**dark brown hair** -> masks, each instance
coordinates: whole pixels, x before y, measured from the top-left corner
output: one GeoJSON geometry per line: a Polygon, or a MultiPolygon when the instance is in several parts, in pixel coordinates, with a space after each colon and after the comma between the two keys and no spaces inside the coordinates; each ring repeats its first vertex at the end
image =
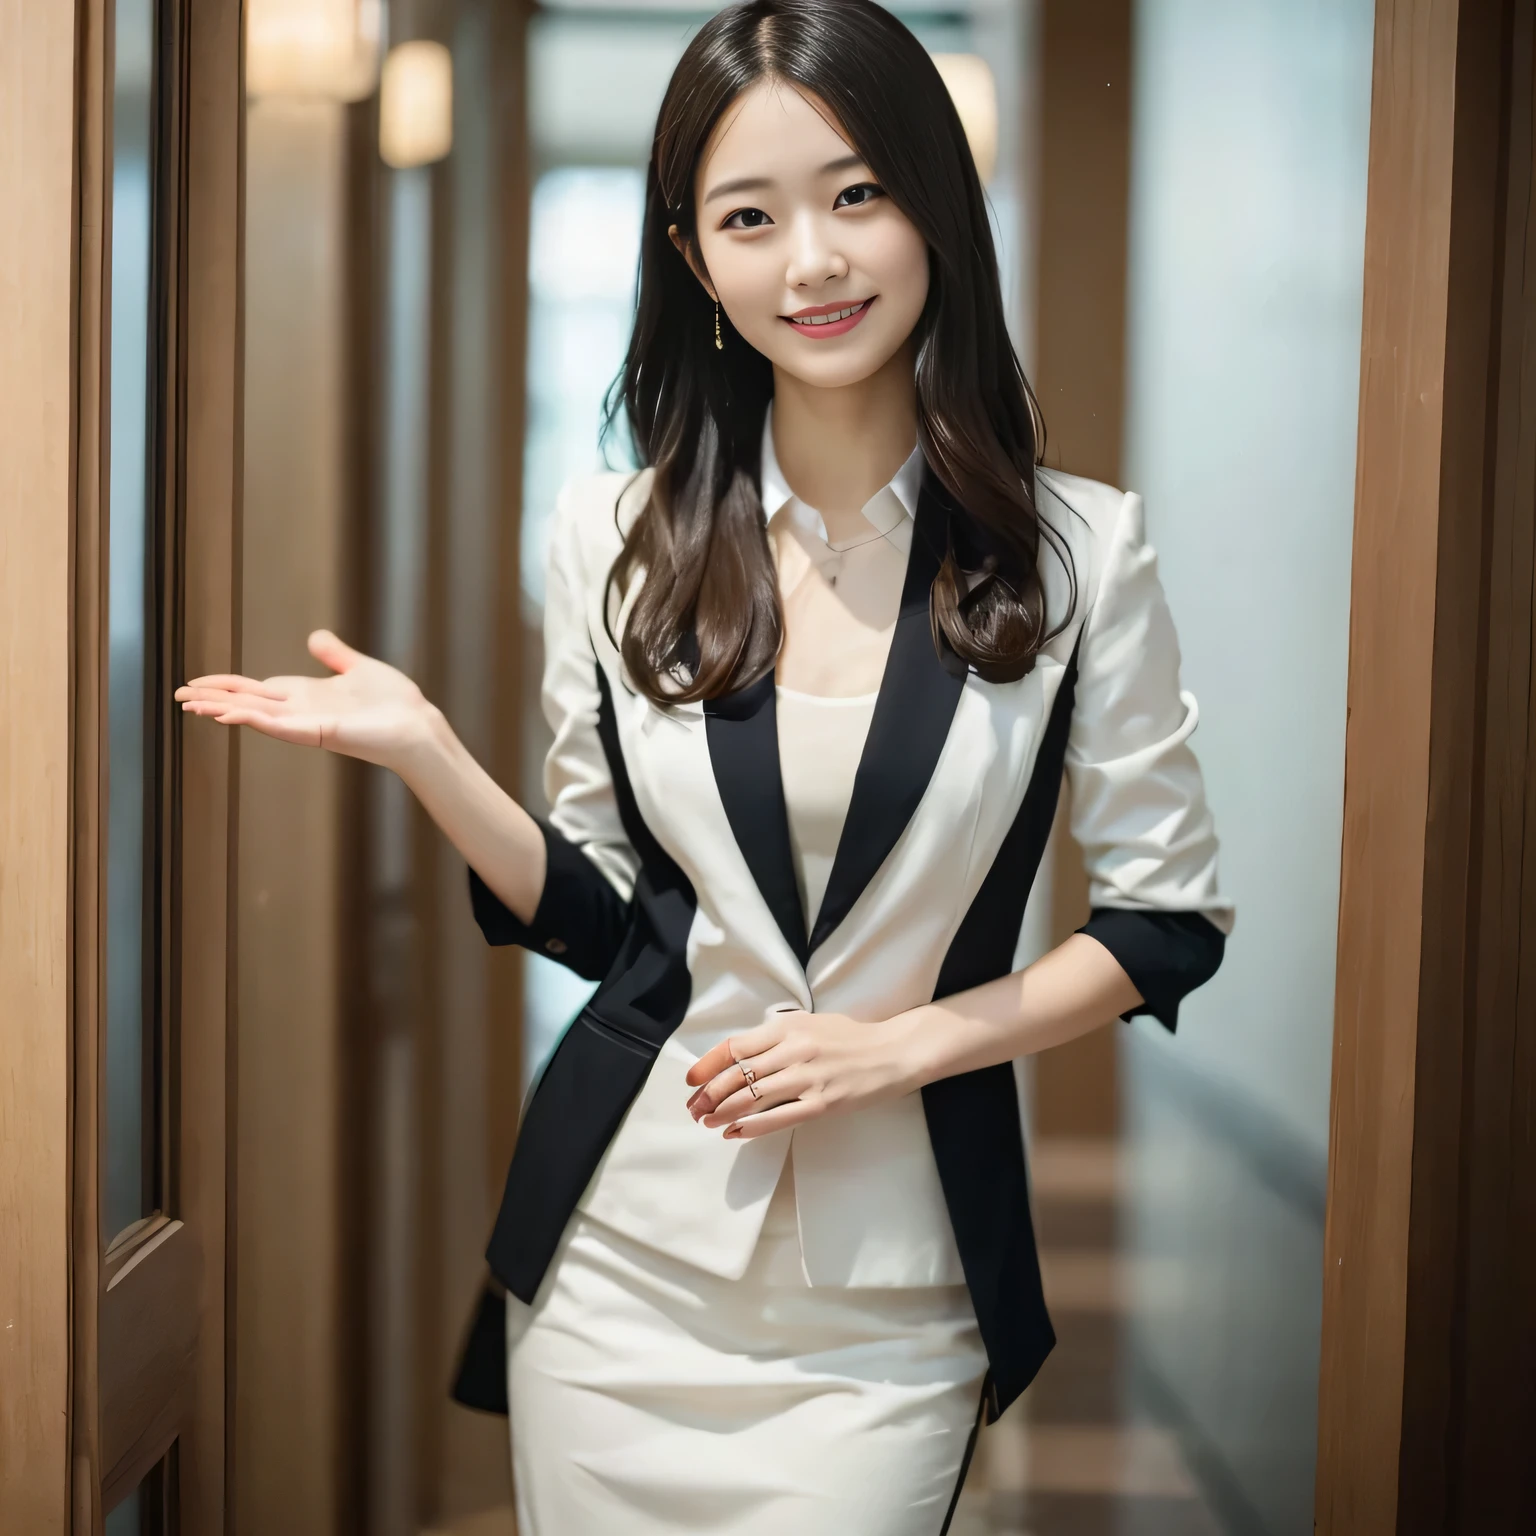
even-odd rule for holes
{"type": "Polygon", "coordinates": [[[913,337],[919,441],[947,513],[947,547],[929,599],[935,646],[947,644],[985,680],[1011,681],[1028,673],[1041,646],[1052,637],[1039,567],[1043,539],[1056,545],[1071,578],[1068,552],[1036,510],[1034,468],[1043,433],[1037,406],[1007,334],[997,263],[982,188],[958,115],[931,58],[907,28],[872,0],[753,0],[721,11],[698,31],[677,65],[660,109],[647,180],[636,321],[626,361],[609,398],[610,427],[621,403],[640,462],[656,470],[648,501],[629,530],[608,581],[622,593],[637,573],[642,579],[619,642],[625,666],[638,688],[658,701],[711,699],[745,686],[772,669],[782,640],[782,616],[759,496],[761,434],[772,387],[772,365],[721,319],[726,345],[714,347],[714,304],[668,236],[673,223],[696,251],[694,176],[705,145],[722,112],[747,88],[768,77],[802,88],[825,102],[884,190],[921,233],[930,251],[930,289],[913,337]]]}

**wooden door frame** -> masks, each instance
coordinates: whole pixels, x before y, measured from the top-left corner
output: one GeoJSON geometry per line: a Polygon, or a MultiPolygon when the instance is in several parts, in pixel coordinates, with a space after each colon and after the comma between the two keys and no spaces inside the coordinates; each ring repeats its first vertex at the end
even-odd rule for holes
{"type": "MultiPolygon", "coordinates": [[[[0,1376],[0,1529],[95,1536],[108,1506],[176,1441],[183,1531],[192,1536],[223,1529],[229,1392],[225,1210],[234,1167],[226,1152],[231,1094],[233,743],[225,732],[184,731],[167,719],[182,812],[163,857],[182,917],[162,975],[175,996],[167,1120],[178,1144],[166,1212],[107,1253],[99,1231],[104,1024],[107,319],[109,313],[111,0],[52,5],[0,1],[0,579],[0,641],[6,677],[0,832],[0,1001],[7,1056],[0,1105],[0,1306],[10,1324],[0,1376]],[[141,1358],[132,1346],[142,1336],[161,1339],[160,1359],[141,1358]]],[[[180,666],[192,672],[233,669],[237,629],[242,101],[240,0],[199,0],[187,6],[177,65],[186,152],[173,170],[177,219],[168,441],[175,444],[169,484],[181,555],[167,609],[177,615],[180,666]]]]}
{"type": "Polygon", "coordinates": [[[1490,1460],[1470,1429],[1532,1410],[1513,1384],[1536,1360],[1516,1281],[1533,1279],[1531,1235],[1508,1242],[1482,1191],[1530,1214],[1536,1179],[1518,1139],[1531,1136],[1532,1044],[1532,1025],[1519,1019],[1520,958],[1536,924],[1519,906],[1531,786],[1531,476],[1523,467],[1536,427],[1536,391],[1518,392],[1536,309],[1519,255],[1530,215],[1532,0],[1378,0],[1371,126],[1319,1433],[1316,1530],[1343,1536],[1525,1528],[1489,1511],[1531,1508],[1530,1474],[1511,1457],[1490,1460]],[[1474,1113],[1496,1047],[1510,1072],[1502,1087],[1505,1133],[1489,1143],[1474,1113]],[[1469,1306],[1472,1269],[1485,1276],[1484,1306],[1469,1306]]]}

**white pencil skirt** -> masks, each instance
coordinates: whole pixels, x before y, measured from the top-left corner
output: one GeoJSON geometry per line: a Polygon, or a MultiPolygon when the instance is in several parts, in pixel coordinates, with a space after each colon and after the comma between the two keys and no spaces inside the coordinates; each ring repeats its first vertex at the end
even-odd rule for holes
{"type": "Polygon", "coordinates": [[[792,1192],[787,1179],[772,1203],[752,1264],[740,1281],[726,1280],[664,1255],[580,1214],[574,1219],[532,1306],[508,1298],[508,1346],[513,1464],[519,1536],[680,1536],[855,1536],[938,1536],[946,1523],[978,1414],[986,1360],[966,1287],[880,1288],[809,1287],[801,1271],[792,1192]]]}

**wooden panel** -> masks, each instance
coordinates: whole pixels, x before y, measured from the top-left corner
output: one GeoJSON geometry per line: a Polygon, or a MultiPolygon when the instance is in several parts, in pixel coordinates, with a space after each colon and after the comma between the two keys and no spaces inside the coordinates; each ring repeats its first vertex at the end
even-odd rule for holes
{"type": "Polygon", "coordinates": [[[1329,1197],[1326,1243],[1317,1506],[1318,1530],[1357,1535],[1441,1528],[1449,1465],[1459,1236],[1467,1215],[1462,1164],[1464,1051],[1471,1030],[1483,713],[1478,694],[1491,638],[1486,626],[1490,397],[1502,195],[1498,178],[1505,97],[1501,47],[1510,7],[1439,0],[1379,0],[1371,135],[1329,1197]]]}
{"type": "Polygon", "coordinates": [[[1518,0],[1511,19],[1506,202],[1503,235],[1503,284],[1498,325],[1498,390],[1488,562],[1486,722],[1481,789],[1482,828],[1476,990],[1476,1036],[1464,1081],[1461,1247],[1449,1386],[1451,1455],[1435,1462],[1455,1466],[1435,1512],[1449,1514],[1438,1529],[1493,1532],[1536,1529],[1536,1468],[1530,1450],[1536,1411],[1536,1109],[1536,734],[1536,518],[1536,229],[1536,3],[1518,0]]]}
{"type": "MultiPolygon", "coordinates": [[[[1044,0],[1040,25],[1039,206],[1036,386],[1046,426],[1046,464],[1118,485],[1122,452],[1132,53],[1131,0],[1044,0]]],[[[1113,1136],[1120,1126],[1117,1031],[1105,1028],[1039,1055],[1034,1062],[1032,1130],[1036,1136],[1113,1136]]],[[[1059,816],[1045,870],[1051,883],[1053,942],[1060,942],[1087,919],[1089,890],[1080,855],[1059,816]]]]}
{"type": "Polygon", "coordinates": [[[0,1529],[30,1536],[66,1528],[68,1487],[70,1272],[70,1035],[71,541],[74,409],[73,332],[76,34],[74,6],[0,0],[0,689],[6,727],[0,731],[0,1001],[5,1063],[0,1086],[0,1529]]]}
{"type": "Polygon", "coordinates": [[[101,1463],[104,1470],[103,1507],[110,1509],[114,1490],[135,1487],[150,1467],[163,1457],[186,1407],[199,1339],[199,1298],[203,1277],[203,1256],[195,1232],[180,1221],[157,1218],[124,1253],[109,1256],[110,1274],[102,1300],[100,1361],[101,1463]]]}
{"type": "Polygon", "coordinates": [[[1456,1370],[1462,1346],[1456,1319],[1459,1258],[1467,1220],[1465,1075],[1475,1059],[1478,1013],[1474,990],[1479,924],[1477,897],[1483,734],[1492,723],[1481,697],[1493,635],[1488,628],[1490,427],[1497,412],[1497,322],[1503,190],[1499,168],[1507,98],[1501,49],[1511,5],[1462,2],[1455,41],[1449,234],[1439,475],[1439,502],[1428,781],[1412,1130],[1401,1439],[1398,1472],[1398,1531],[1441,1532],[1450,1489],[1456,1370]]]}
{"type": "Polygon", "coordinates": [[[1413,1100],[1426,823],[1429,809],[1428,758],[1446,315],[1457,5],[1451,0],[1423,5],[1381,0],[1377,13],[1368,200],[1342,864],[1323,1325],[1317,1500],[1318,1530],[1362,1535],[1395,1530],[1404,1342],[1413,1100]]]}

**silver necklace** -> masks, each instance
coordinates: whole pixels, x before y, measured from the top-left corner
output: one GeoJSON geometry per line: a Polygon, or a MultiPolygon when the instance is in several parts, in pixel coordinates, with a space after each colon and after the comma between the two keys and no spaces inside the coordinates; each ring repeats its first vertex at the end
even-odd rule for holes
{"type": "Polygon", "coordinates": [[[818,568],[830,587],[835,589],[840,571],[842,556],[852,550],[882,540],[888,539],[888,531],[878,531],[871,536],[838,546],[834,546],[827,540],[820,541],[828,552],[829,559],[817,562],[818,568]]]}

